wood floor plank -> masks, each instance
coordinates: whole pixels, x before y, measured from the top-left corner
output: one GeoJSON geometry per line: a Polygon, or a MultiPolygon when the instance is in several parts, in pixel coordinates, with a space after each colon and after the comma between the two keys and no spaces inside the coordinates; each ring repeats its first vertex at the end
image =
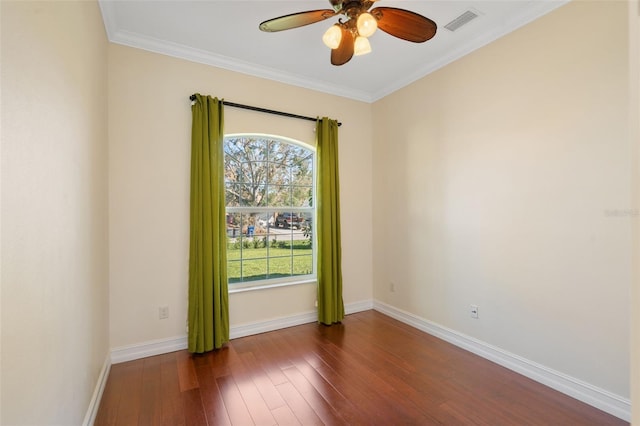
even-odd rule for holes
{"type": "Polygon", "coordinates": [[[112,426],[117,424],[117,417],[120,399],[124,393],[122,387],[123,377],[122,370],[118,368],[111,368],[103,393],[99,408],[94,425],[97,426],[112,426]]]}
{"type": "Polygon", "coordinates": [[[347,423],[340,413],[340,411],[335,410],[333,406],[327,401],[295,366],[287,368],[283,371],[298,393],[304,398],[307,403],[314,411],[324,425],[341,425],[347,423]]]}
{"type": "Polygon", "coordinates": [[[189,353],[184,351],[176,352],[176,358],[178,369],[178,374],[180,386],[180,391],[183,392],[188,390],[197,388],[199,386],[192,359],[189,353]]]}
{"type": "Polygon", "coordinates": [[[390,409],[389,405],[394,403],[380,394],[374,386],[368,386],[360,379],[349,374],[345,374],[347,368],[341,365],[331,365],[331,361],[327,362],[315,354],[309,354],[306,360],[325,380],[332,383],[336,388],[341,389],[341,393],[348,396],[349,400],[360,409],[363,414],[371,423],[378,424],[392,424],[397,421],[397,417],[390,409]]]}
{"type": "Polygon", "coordinates": [[[236,379],[236,384],[253,420],[254,424],[261,425],[273,425],[277,424],[270,410],[255,384],[249,376],[243,379],[236,379]]]}
{"type": "Polygon", "coordinates": [[[176,352],[164,355],[163,361],[160,366],[161,388],[161,397],[162,415],[161,424],[168,426],[172,425],[179,426],[186,425],[184,410],[184,406],[180,391],[178,368],[176,360],[176,352]]]}
{"type": "Polygon", "coordinates": [[[162,391],[161,382],[161,364],[162,356],[145,358],[143,364],[140,414],[139,416],[138,425],[152,426],[162,424],[162,400],[161,395],[162,391]]]}
{"type": "Polygon", "coordinates": [[[256,349],[255,354],[260,354],[258,361],[274,385],[282,384],[288,382],[281,369],[291,365],[288,359],[288,355],[274,342],[273,338],[278,336],[278,332],[272,332],[270,333],[265,333],[260,339],[256,339],[256,349]]]}
{"type": "Polygon", "coordinates": [[[277,385],[277,389],[287,403],[288,406],[302,425],[308,426],[319,425],[323,425],[322,421],[311,407],[295,388],[291,383],[288,382],[277,385]]]}
{"type": "Polygon", "coordinates": [[[285,405],[272,410],[272,413],[277,422],[278,425],[283,426],[297,426],[302,425],[288,406],[289,405],[285,405]]]}
{"type": "Polygon", "coordinates": [[[381,379],[410,399],[414,399],[422,404],[428,402],[432,406],[436,406],[444,401],[445,397],[439,390],[440,383],[436,380],[438,375],[432,374],[426,375],[416,369],[416,365],[432,366],[432,360],[428,358],[415,359],[405,355],[402,361],[399,355],[388,350],[394,346],[382,344],[379,339],[369,339],[358,333],[349,339],[349,343],[345,342],[342,346],[354,353],[358,362],[370,369],[374,370],[381,379]],[[370,356],[373,352],[377,356],[370,356]],[[388,368],[391,364],[395,368],[388,368]]]}
{"type": "MultiPolygon", "coordinates": [[[[253,352],[245,352],[240,355],[242,361],[251,373],[252,379],[269,409],[272,410],[279,408],[286,405],[286,402],[281,397],[272,381],[263,367],[262,364],[257,361],[253,352]]],[[[283,383],[284,381],[279,382],[283,383]]]]}
{"type": "Polygon", "coordinates": [[[122,389],[126,390],[130,395],[120,399],[120,405],[119,403],[116,425],[134,425],[138,424],[140,412],[140,404],[142,397],[142,376],[144,360],[136,360],[125,363],[126,364],[123,368],[123,373],[122,389]]]}
{"type": "MultiPolygon", "coordinates": [[[[368,399],[373,406],[373,412],[377,412],[379,417],[388,419],[395,422],[406,424],[425,424],[433,420],[429,415],[423,412],[410,401],[405,398],[394,388],[388,383],[380,378],[376,370],[369,369],[360,362],[360,354],[341,350],[331,342],[319,349],[318,353],[327,364],[336,367],[341,371],[349,371],[350,382],[368,399]]],[[[381,364],[380,368],[385,368],[381,364]]]]}
{"type": "Polygon", "coordinates": [[[367,311],[347,316],[342,323],[329,327],[313,323],[233,340],[220,349],[199,356],[182,351],[119,364],[112,366],[95,422],[97,426],[146,425],[306,425],[426,425],[541,426],[545,425],[622,426],[628,423],[480,357],[375,311],[367,311]]]}
{"type": "Polygon", "coordinates": [[[221,394],[211,365],[206,359],[200,359],[195,366],[195,370],[200,388],[200,394],[207,423],[211,425],[232,425],[230,420],[221,394]]]}
{"type": "Polygon", "coordinates": [[[361,418],[366,417],[366,413],[362,412],[351,400],[350,396],[342,393],[315,370],[310,364],[305,361],[300,361],[295,365],[298,370],[330,406],[345,420],[346,424],[357,424],[361,418]]]}
{"type": "Polygon", "coordinates": [[[253,425],[254,423],[252,418],[232,375],[217,377],[216,381],[220,390],[228,415],[233,425],[253,425]]]}
{"type": "Polygon", "coordinates": [[[199,389],[196,388],[181,392],[184,407],[185,417],[185,423],[189,426],[206,426],[208,425],[199,389]]]}
{"type": "Polygon", "coordinates": [[[274,425],[276,422],[272,415],[270,410],[256,385],[253,380],[253,375],[259,374],[259,370],[252,370],[249,365],[245,364],[242,360],[242,355],[251,354],[253,353],[250,351],[241,352],[237,350],[238,357],[239,361],[231,369],[233,378],[255,424],[262,425],[274,425]]]}

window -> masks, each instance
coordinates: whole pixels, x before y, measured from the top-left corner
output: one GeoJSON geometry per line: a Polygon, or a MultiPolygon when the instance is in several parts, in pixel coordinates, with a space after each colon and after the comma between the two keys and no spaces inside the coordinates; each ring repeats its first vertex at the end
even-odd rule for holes
{"type": "Polygon", "coordinates": [[[303,281],[315,279],[314,214],[313,200],[315,191],[314,164],[315,151],[300,142],[282,137],[256,134],[237,134],[224,136],[227,245],[227,272],[230,289],[303,281]]]}

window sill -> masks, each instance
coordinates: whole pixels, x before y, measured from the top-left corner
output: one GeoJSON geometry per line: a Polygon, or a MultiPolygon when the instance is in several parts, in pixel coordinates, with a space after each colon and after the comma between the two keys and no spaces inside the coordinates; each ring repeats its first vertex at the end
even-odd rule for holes
{"type": "Polygon", "coordinates": [[[229,289],[227,293],[232,294],[245,292],[252,291],[256,291],[284,287],[299,285],[304,284],[317,284],[317,278],[312,278],[310,279],[281,282],[267,284],[261,285],[256,285],[237,288],[232,288],[233,284],[228,285],[229,289]]]}

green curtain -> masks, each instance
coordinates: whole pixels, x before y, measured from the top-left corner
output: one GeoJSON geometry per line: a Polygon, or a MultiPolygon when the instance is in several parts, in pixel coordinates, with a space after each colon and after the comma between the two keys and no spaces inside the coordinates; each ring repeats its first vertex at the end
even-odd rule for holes
{"type": "Polygon", "coordinates": [[[196,98],[192,106],[192,142],[191,165],[189,285],[188,328],[188,350],[193,353],[202,353],[222,346],[229,338],[228,290],[227,285],[226,258],[225,195],[224,186],[223,131],[224,116],[222,100],[196,94],[196,98]]]}
{"type": "Polygon", "coordinates": [[[318,171],[317,182],[317,235],[318,245],[317,249],[318,301],[318,322],[328,325],[339,322],[344,318],[344,307],[342,293],[341,247],[340,222],[338,152],[338,122],[325,117],[317,121],[316,130],[316,150],[318,171]]]}

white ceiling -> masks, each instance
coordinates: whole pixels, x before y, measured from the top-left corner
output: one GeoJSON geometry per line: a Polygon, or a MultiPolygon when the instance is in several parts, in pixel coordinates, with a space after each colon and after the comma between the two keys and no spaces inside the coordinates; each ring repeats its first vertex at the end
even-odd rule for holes
{"type": "Polygon", "coordinates": [[[370,38],[372,53],[354,58],[344,66],[331,66],[330,51],[321,41],[324,30],[337,21],[337,17],[303,27],[275,33],[266,33],[258,30],[258,24],[264,20],[302,11],[331,8],[329,1],[319,0],[244,1],[200,0],[99,0],[109,41],[248,74],[367,102],[375,101],[566,3],[569,0],[447,0],[429,1],[407,0],[382,0],[374,6],[398,7],[422,14],[438,23],[438,32],[432,40],[419,44],[408,42],[378,31],[370,38]],[[481,15],[453,33],[443,27],[468,9],[481,15]]]}

